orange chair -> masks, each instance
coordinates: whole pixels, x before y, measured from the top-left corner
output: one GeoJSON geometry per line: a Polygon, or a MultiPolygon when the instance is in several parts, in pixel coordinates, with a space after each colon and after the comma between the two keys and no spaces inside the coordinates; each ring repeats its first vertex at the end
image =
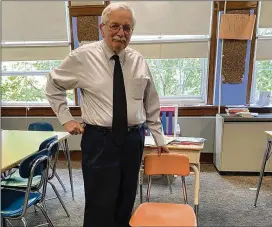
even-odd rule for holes
{"type": "Polygon", "coordinates": [[[197,226],[197,221],[195,213],[192,207],[188,205],[187,199],[187,195],[185,181],[185,176],[188,176],[190,173],[190,167],[189,160],[188,156],[182,154],[172,153],[164,153],[160,155],[152,153],[145,156],[144,161],[144,171],[148,178],[147,201],[148,202],[140,204],[132,216],[130,220],[130,225],[133,227],[140,227],[151,226],[155,227],[164,226],[197,226]],[[162,174],[176,175],[181,176],[183,192],[185,204],[163,203],[157,203],[149,202],[151,186],[151,175],[159,175],[162,174]]]}

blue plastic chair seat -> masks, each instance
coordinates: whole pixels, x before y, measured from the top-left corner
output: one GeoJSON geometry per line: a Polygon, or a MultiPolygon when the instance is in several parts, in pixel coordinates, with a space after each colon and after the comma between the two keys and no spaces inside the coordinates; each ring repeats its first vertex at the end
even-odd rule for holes
{"type": "MultiPolygon", "coordinates": [[[[7,189],[3,188],[5,189],[1,189],[1,214],[2,218],[5,218],[17,216],[21,215],[21,214],[23,210],[23,206],[25,198],[25,192],[23,191],[18,191],[11,189],[7,189]]],[[[28,205],[26,206],[30,207],[40,201],[41,195],[39,192],[30,192],[29,196],[28,205]]]]}
{"type": "MultiPolygon", "coordinates": [[[[24,188],[26,188],[28,183],[28,178],[22,178],[19,173],[19,170],[16,170],[15,172],[10,175],[10,176],[5,179],[4,178],[1,182],[1,186],[4,187],[24,188]]],[[[32,183],[32,187],[38,186],[39,182],[40,184],[41,177],[42,176],[38,175],[34,177],[33,176],[32,183]]]]}

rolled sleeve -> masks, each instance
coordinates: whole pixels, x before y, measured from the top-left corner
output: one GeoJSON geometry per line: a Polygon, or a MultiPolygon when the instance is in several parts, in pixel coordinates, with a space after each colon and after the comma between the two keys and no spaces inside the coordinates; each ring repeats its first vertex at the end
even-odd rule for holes
{"type": "Polygon", "coordinates": [[[146,66],[149,75],[148,75],[150,79],[147,84],[145,92],[144,103],[144,105],[146,113],[146,122],[149,129],[152,135],[157,146],[161,146],[166,144],[165,141],[164,134],[160,118],[160,103],[158,94],[156,90],[154,82],[148,66],[146,66]]]}
{"type": "Polygon", "coordinates": [[[49,74],[47,77],[47,81],[45,89],[45,93],[52,109],[56,115],[59,121],[62,125],[69,121],[74,119],[70,112],[69,108],[67,104],[67,96],[66,91],[77,88],[80,75],[82,72],[82,63],[80,62],[76,52],[71,52],[63,61],[60,65],[51,72],[49,74]]]}

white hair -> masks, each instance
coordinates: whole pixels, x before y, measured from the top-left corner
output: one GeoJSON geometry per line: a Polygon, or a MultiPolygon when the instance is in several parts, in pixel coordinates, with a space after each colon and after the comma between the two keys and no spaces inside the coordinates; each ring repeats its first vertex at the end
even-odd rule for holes
{"type": "Polygon", "coordinates": [[[118,10],[123,9],[127,10],[132,14],[133,22],[132,26],[134,29],[136,22],[135,13],[133,9],[132,9],[128,3],[122,2],[113,2],[115,3],[111,3],[103,10],[102,15],[102,23],[105,24],[108,22],[110,13],[115,10],[118,10]]]}

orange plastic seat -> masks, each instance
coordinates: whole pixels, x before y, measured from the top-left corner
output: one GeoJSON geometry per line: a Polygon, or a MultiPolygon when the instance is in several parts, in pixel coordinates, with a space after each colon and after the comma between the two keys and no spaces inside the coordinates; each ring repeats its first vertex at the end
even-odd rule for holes
{"type": "MultiPolygon", "coordinates": [[[[144,172],[148,177],[148,181],[147,202],[140,205],[136,210],[132,216],[130,220],[130,225],[133,227],[141,227],[150,226],[157,227],[162,226],[166,227],[175,226],[185,226],[189,227],[193,226],[197,226],[197,221],[195,213],[192,207],[187,204],[187,195],[186,190],[187,189],[183,190],[186,204],[166,203],[159,203],[149,202],[150,193],[151,185],[151,176],[159,174],[169,174],[178,175],[182,177],[188,176],[190,173],[190,167],[189,160],[188,156],[182,154],[172,153],[164,153],[159,156],[156,154],[152,153],[145,156],[144,163],[144,172]]],[[[185,181],[181,183],[185,184],[185,181]]]]}
{"type": "Polygon", "coordinates": [[[137,209],[132,217],[130,221],[130,225],[139,227],[150,226],[187,226],[185,227],[193,226],[197,226],[196,219],[193,208],[186,204],[181,204],[159,203],[142,203],[137,209]]]}

